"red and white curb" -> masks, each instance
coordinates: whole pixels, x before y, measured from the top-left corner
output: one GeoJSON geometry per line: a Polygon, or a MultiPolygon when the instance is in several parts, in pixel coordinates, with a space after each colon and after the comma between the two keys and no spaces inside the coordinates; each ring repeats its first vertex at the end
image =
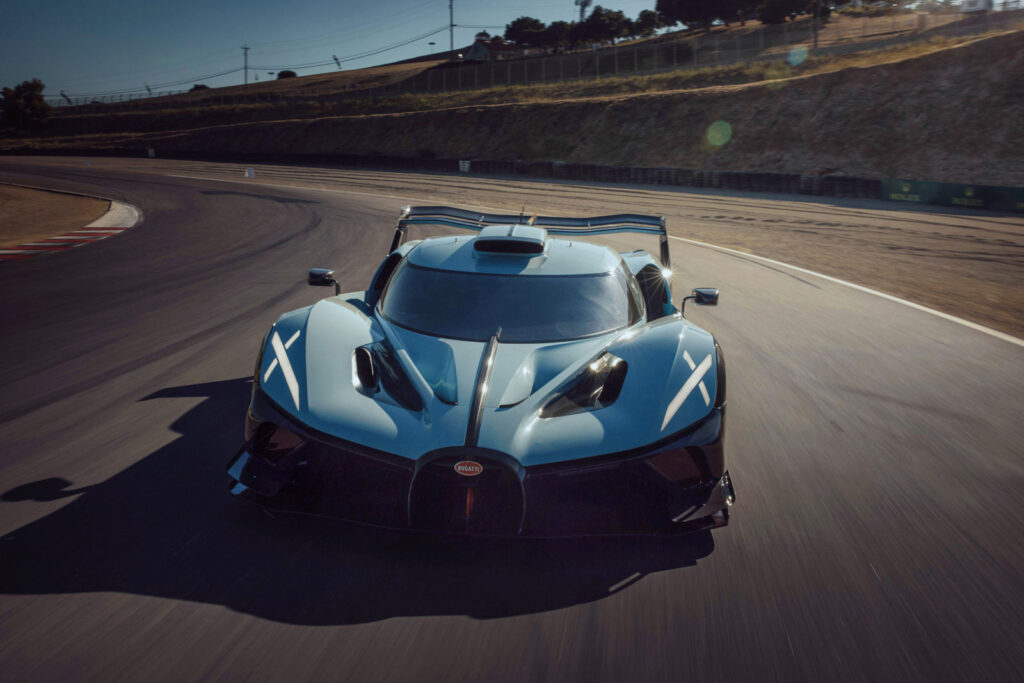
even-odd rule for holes
{"type": "Polygon", "coordinates": [[[41,240],[0,249],[0,261],[26,260],[43,254],[63,251],[102,240],[119,234],[135,226],[141,218],[140,212],[133,206],[112,200],[108,212],[86,227],[57,236],[41,240]]]}

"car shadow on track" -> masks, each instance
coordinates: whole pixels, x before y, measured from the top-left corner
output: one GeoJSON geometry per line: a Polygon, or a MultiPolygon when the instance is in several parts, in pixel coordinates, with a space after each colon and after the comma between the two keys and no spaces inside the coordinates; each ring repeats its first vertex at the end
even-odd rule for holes
{"type": "Polygon", "coordinates": [[[274,518],[228,497],[224,464],[239,445],[240,420],[248,399],[249,381],[240,379],[164,389],[142,400],[201,397],[205,399],[169,426],[181,436],[105,482],[80,488],[56,477],[19,486],[0,495],[0,501],[52,501],[75,495],[67,506],[0,539],[0,594],[52,594],[106,591],[130,593],[224,605],[238,611],[281,622],[316,625],[362,623],[403,616],[463,614],[482,619],[538,612],[599,600],[643,580],[644,575],[691,566],[715,549],[710,532],[675,538],[600,538],[559,540],[472,539],[380,530],[316,518],[287,516],[274,518]]]}

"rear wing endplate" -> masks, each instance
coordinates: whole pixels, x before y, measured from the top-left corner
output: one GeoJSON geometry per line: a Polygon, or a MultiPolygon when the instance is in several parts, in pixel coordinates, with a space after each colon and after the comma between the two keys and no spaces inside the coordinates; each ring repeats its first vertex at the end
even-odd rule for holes
{"type": "Polygon", "coordinates": [[[577,218],[516,214],[488,214],[441,206],[407,206],[402,209],[389,253],[398,248],[404,240],[408,225],[438,225],[478,231],[490,225],[531,225],[543,228],[548,234],[561,235],[594,235],[620,233],[641,233],[657,235],[659,239],[661,264],[667,269],[671,266],[665,217],[637,214],[622,214],[577,218]]]}

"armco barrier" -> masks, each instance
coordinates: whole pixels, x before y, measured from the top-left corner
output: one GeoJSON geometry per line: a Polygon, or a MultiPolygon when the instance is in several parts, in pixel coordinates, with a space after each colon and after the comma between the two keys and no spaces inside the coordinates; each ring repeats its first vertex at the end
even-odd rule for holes
{"type": "Polygon", "coordinates": [[[1017,212],[1024,212],[1024,188],[942,183],[906,180],[884,180],[882,184],[882,198],[891,201],[925,204],[979,208],[1017,212]]]}
{"type": "MultiPolygon", "coordinates": [[[[1016,188],[903,180],[882,180],[836,175],[805,175],[772,173],[730,172],[669,167],[633,167],[561,162],[539,162],[473,159],[470,163],[470,172],[477,175],[522,176],[600,182],[661,185],[681,187],[712,188],[755,192],[797,194],[865,199],[876,199],[923,204],[968,207],[1024,213],[1024,188],[1016,188]]],[[[298,163],[339,165],[360,168],[458,173],[461,160],[424,157],[416,158],[334,154],[254,153],[193,153],[156,150],[160,158],[231,162],[298,163]]],[[[62,156],[148,156],[148,149],[69,149],[58,152],[62,156]]],[[[3,154],[36,155],[51,155],[40,151],[14,149],[3,154]]]]}

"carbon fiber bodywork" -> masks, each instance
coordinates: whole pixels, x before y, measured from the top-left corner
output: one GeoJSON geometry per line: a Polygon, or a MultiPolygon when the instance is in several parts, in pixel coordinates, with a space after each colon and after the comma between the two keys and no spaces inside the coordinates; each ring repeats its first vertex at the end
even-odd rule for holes
{"type": "Polygon", "coordinates": [[[277,511],[311,514],[388,527],[452,533],[537,537],[631,534],[677,534],[724,526],[735,495],[722,459],[725,408],[716,408],[704,421],[645,448],[564,463],[524,467],[505,453],[483,448],[453,447],[426,453],[417,460],[378,451],[312,430],[295,422],[258,388],[254,388],[249,419],[280,426],[301,437],[303,444],[274,460],[262,456],[252,438],[228,465],[233,495],[277,511]],[[695,476],[674,481],[658,458],[682,448],[694,454],[695,476]],[[467,477],[457,473],[453,465],[467,459],[483,465],[479,476],[467,477]]]}

